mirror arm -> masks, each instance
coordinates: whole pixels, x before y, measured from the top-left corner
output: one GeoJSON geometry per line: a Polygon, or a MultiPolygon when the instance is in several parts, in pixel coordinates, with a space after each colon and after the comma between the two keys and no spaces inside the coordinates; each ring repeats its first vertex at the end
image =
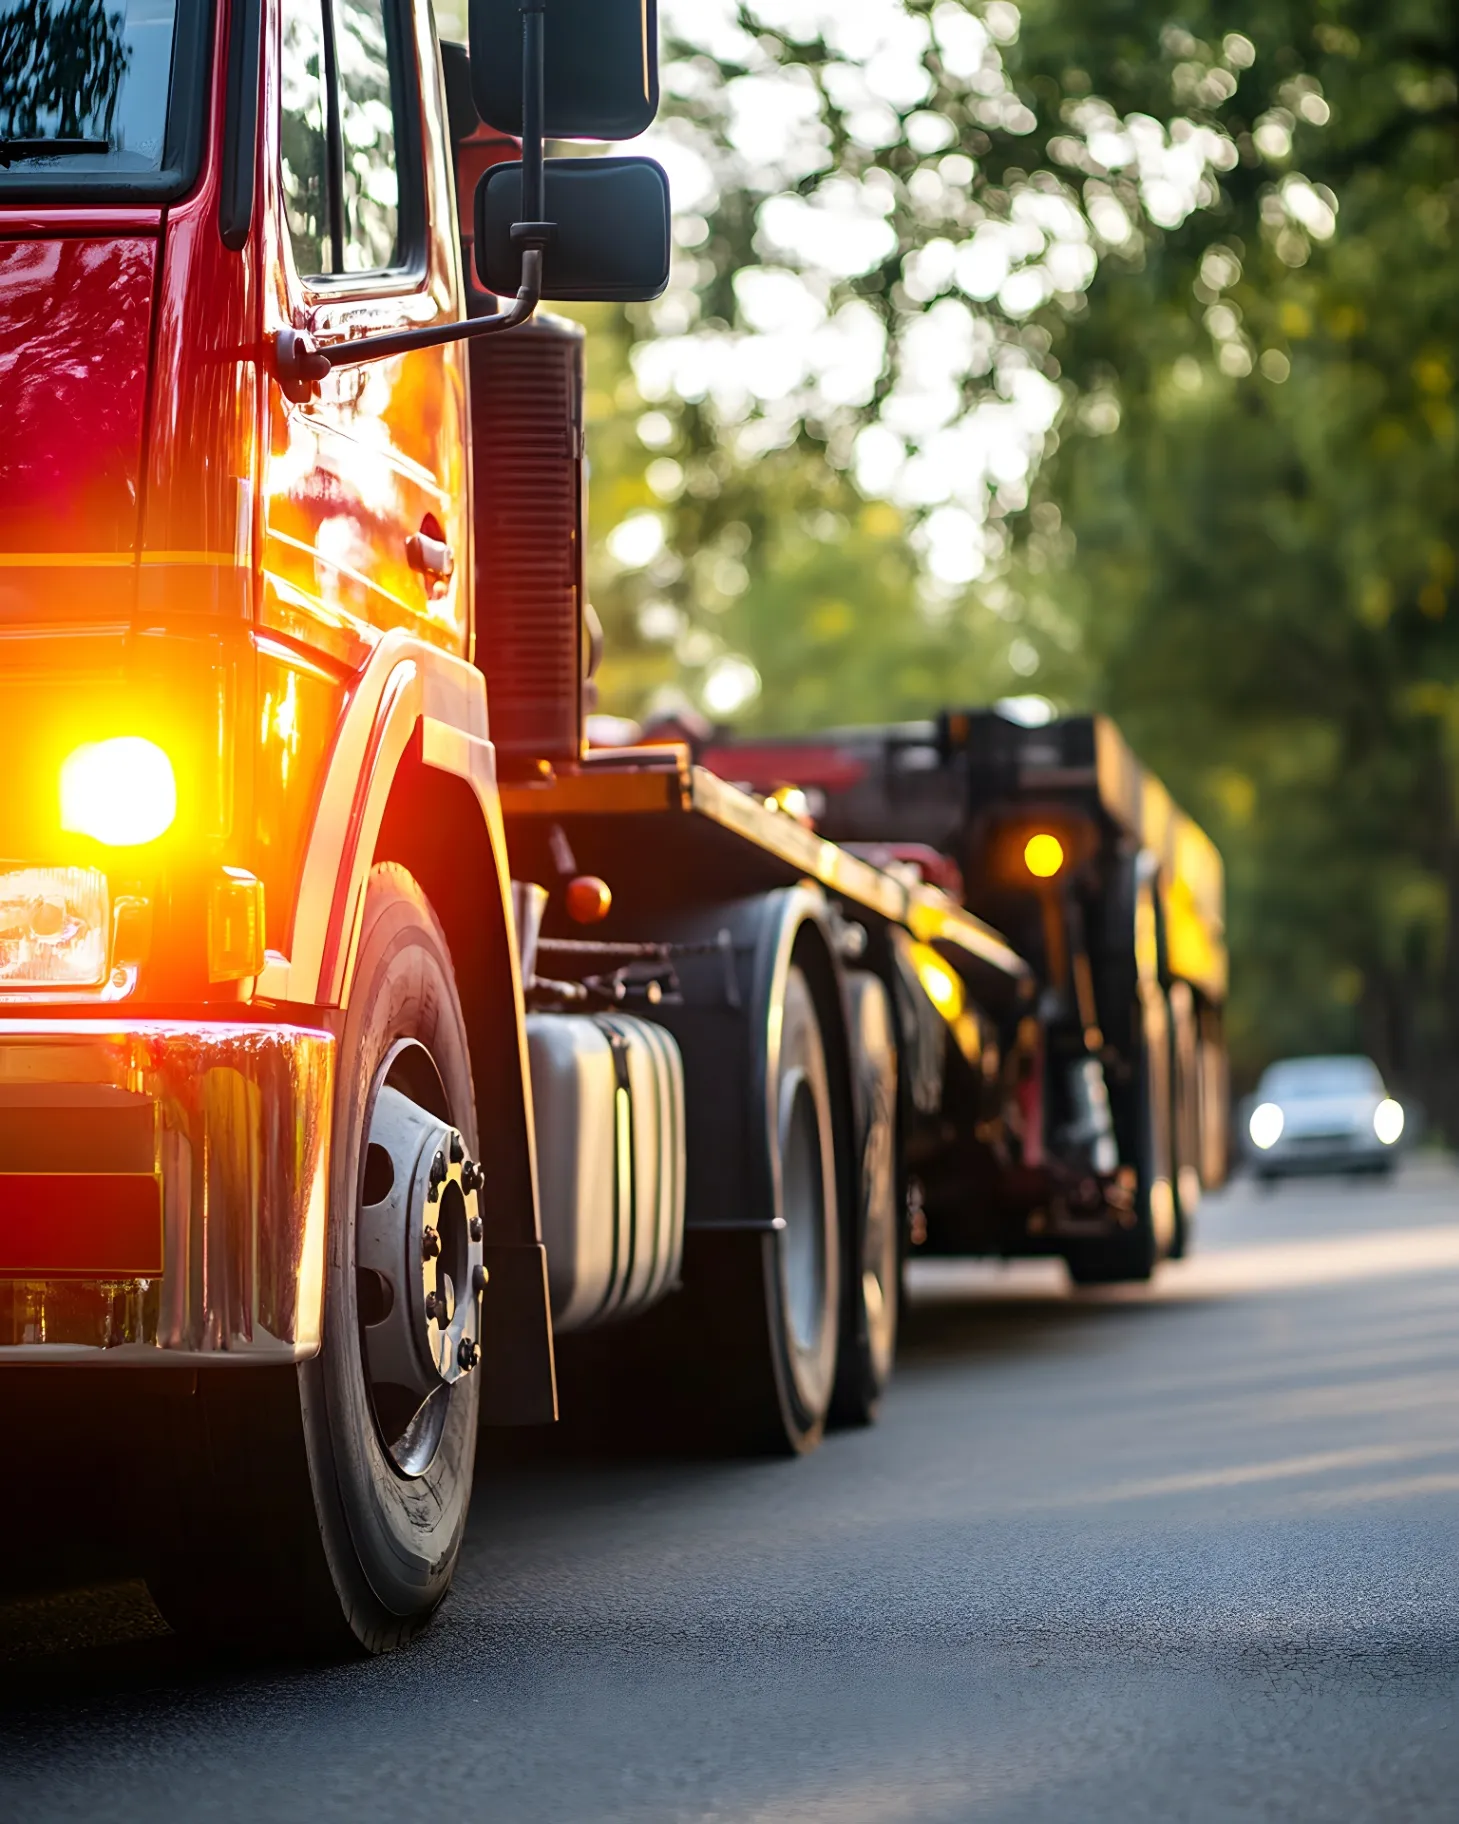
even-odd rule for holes
{"type": "Polygon", "coordinates": [[[274,337],[274,370],[286,397],[302,404],[312,398],[315,387],[334,369],[511,329],[527,321],[541,301],[543,255],[554,233],[553,225],[540,219],[546,210],[543,153],[545,0],[520,0],[523,40],[522,208],[525,219],[512,225],[511,238],[522,250],[521,281],[515,300],[506,311],[417,330],[363,336],[321,349],[308,331],[286,327],[274,337]]]}
{"type": "Polygon", "coordinates": [[[523,246],[522,281],[514,301],[506,311],[444,323],[417,330],[367,335],[321,349],[308,331],[285,327],[274,337],[274,363],[276,375],[287,397],[302,403],[311,396],[311,390],[334,369],[507,330],[527,321],[540,303],[543,255],[551,224],[515,224],[514,237],[518,228],[547,231],[523,246]]]}

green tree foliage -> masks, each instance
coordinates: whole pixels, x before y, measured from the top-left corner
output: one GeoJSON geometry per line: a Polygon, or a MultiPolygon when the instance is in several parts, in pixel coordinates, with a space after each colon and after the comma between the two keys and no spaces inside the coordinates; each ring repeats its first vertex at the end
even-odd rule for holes
{"type": "Polygon", "coordinates": [[[1237,1060],[1248,1071],[1280,1049],[1366,1043],[1459,1129],[1459,952],[1449,911],[1459,893],[1459,643],[1452,628],[1455,566],[1456,16],[1441,0],[1285,0],[1263,7],[1185,3],[1174,15],[1143,0],[890,1],[878,12],[763,0],[757,6],[665,8],[680,34],[666,69],[668,154],[681,201],[677,282],[666,300],[599,337],[611,351],[620,446],[599,468],[610,556],[597,584],[620,654],[605,680],[612,703],[635,709],[671,682],[711,693],[716,668],[740,662],[762,681],[740,714],[779,726],[908,713],[1033,685],[1063,703],[1106,707],[1224,846],[1230,865],[1237,1060]]]}
{"type": "Polygon", "coordinates": [[[1459,830],[1455,818],[1459,644],[1450,618],[1459,514],[1452,384],[1459,313],[1453,229],[1459,198],[1455,153],[1455,18],[1447,6],[1267,8],[1248,25],[1267,110],[1228,121],[1243,155],[1217,203],[1148,247],[1138,270],[1098,275],[1085,316],[1064,326],[1055,344],[1070,373],[1119,397],[1119,431],[1102,439],[1073,428],[1038,484],[1060,507],[1079,554],[1057,583],[1081,627],[1101,697],[1221,841],[1230,865],[1237,1057],[1248,1073],[1275,1050],[1363,1044],[1418,1090],[1451,1133],[1459,1127],[1455,1069],[1459,976],[1450,912],[1459,893],[1459,830]],[[1310,198],[1337,209],[1332,227],[1310,198]]]}

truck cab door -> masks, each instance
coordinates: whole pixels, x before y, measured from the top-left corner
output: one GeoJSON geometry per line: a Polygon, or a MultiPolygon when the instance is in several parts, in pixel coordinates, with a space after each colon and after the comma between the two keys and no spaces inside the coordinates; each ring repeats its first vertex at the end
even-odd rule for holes
{"type": "MultiPolygon", "coordinates": [[[[438,54],[425,0],[278,0],[265,175],[273,271],[266,289],[266,335],[285,324],[308,330],[323,347],[365,332],[422,328],[463,315],[438,54]]],[[[384,630],[403,627],[454,653],[468,652],[470,591],[465,356],[450,345],[335,370],[303,398],[287,399],[276,379],[270,387],[264,463],[264,588],[261,612],[264,622],[357,665],[384,630]]]]}

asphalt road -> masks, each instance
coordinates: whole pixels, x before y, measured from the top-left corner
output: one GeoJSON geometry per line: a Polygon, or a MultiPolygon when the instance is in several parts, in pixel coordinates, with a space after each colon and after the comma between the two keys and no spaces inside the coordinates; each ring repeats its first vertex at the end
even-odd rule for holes
{"type": "Polygon", "coordinates": [[[494,1466],[481,1488],[456,1593],[428,1638],[397,1657],[322,1672],[201,1665],[182,1656],[136,1585],[0,1604],[0,1815],[19,1819],[524,1820],[996,1820],[1001,1821],[1454,1820],[1459,1805],[1459,1176],[1419,1162],[1392,1187],[1287,1186],[1268,1198],[1239,1186],[1204,1211],[1200,1252],[1145,1293],[1071,1297],[1055,1269],[918,1268],[919,1295],[897,1384],[877,1430],[835,1437],[811,1460],[788,1464],[593,1463],[569,1454],[494,1466]]]}

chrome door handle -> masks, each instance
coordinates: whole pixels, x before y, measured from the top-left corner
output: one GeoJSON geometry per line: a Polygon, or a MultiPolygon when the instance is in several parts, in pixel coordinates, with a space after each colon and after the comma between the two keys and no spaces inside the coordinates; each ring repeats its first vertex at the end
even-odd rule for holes
{"type": "Polygon", "coordinates": [[[422,532],[417,532],[408,536],[405,542],[409,566],[429,579],[448,580],[454,572],[454,555],[448,543],[422,532]]]}

